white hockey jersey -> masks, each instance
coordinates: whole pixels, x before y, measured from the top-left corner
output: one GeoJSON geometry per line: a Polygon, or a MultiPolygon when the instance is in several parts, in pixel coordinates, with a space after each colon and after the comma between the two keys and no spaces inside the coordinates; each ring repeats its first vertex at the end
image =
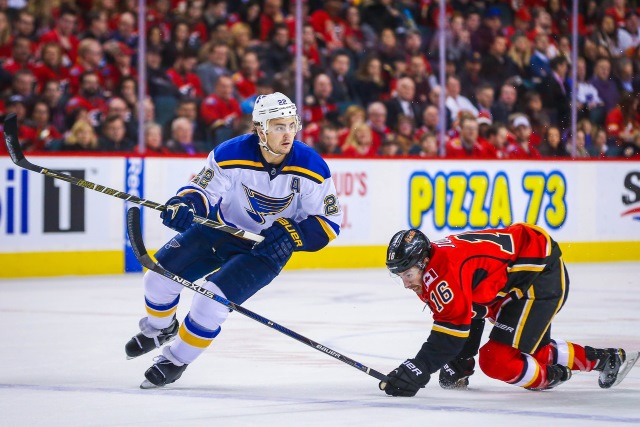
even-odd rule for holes
{"type": "Polygon", "coordinates": [[[278,217],[290,218],[299,223],[305,237],[305,251],[319,250],[339,234],[343,214],[336,194],[336,190],[327,163],[312,149],[296,139],[291,151],[280,165],[275,166],[267,163],[261,154],[257,135],[245,134],[222,143],[209,154],[206,165],[188,184],[177,192],[182,196],[195,192],[201,196],[209,210],[207,216],[222,223],[256,233],[270,226],[278,217]]]}

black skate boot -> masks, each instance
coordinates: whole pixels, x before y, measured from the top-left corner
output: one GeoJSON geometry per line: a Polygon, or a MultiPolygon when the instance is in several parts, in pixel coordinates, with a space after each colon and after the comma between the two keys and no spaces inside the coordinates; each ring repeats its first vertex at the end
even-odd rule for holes
{"type": "Polygon", "coordinates": [[[527,388],[528,390],[535,391],[550,390],[567,381],[571,378],[572,374],[570,369],[562,365],[555,364],[546,366],[547,372],[547,378],[548,382],[546,386],[542,387],[534,388],[527,388]]]}
{"type": "Polygon", "coordinates": [[[616,382],[620,369],[626,358],[626,354],[624,350],[619,348],[595,349],[591,347],[585,346],[585,353],[588,359],[593,360],[598,360],[597,364],[594,369],[595,370],[600,372],[598,383],[601,388],[611,388],[616,382]]]}
{"type": "Polygon", "coordinates": [[[127,355],[127,359],[131,359],[147,353],[174,339],[178,332],[179,324],[176,318],[174,317],[172,322],[168,327],[163,329],[158,332],[152,333],[147,332],[149,328],[146,324],[147,318],[140,319],[140,329],[144,332],[140,332],[129,340],[125,346],[125,351],[127,355]],[[149,335],[153,336],[145,336],[145,331],[149,335]]]}
{"type": "Polygon", "coordinates": [[[145,389],[160,387],[170,384],[178,380],[186,369],[188,364],[177,365],[163,355],[155,357],[154,361],[154,365],[149,368],[144,374],[146,379],[140,386],[140,388],[145,389]]]}

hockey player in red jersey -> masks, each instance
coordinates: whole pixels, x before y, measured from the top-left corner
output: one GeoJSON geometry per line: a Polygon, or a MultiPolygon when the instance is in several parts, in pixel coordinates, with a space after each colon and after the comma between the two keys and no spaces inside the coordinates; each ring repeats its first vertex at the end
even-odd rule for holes
{"type": "Polygon", "coordinates": [[[531,390],[551,389],[570,379],[572,370],[600,372],[599,385],[605,389],[619,383],[637,359],[637,353],[627,353],[621,348],[599,349],[551,338],[551,322],[566,301],[569,288],[569,279],[558,244],[541,227],[525,224],[515,224],[506,228],[459,233],[431,243],[419,229],[403,230],[394,235],[388,247],[386,264],[391,273],[398,275],[406,288],[414,291],[433,313],[433,326],[429,337],[415,357],[407,360],[388,375],[388,382],[381,382],[379,387],[391,396],[413,396],[428,383],[431,375],[441,368],[440,383],[443,388],[467,387],[469,376],[473,374],[485,317],[494,323],[488,341],[479,351],[479,366],[487,376],[531,390]]]}

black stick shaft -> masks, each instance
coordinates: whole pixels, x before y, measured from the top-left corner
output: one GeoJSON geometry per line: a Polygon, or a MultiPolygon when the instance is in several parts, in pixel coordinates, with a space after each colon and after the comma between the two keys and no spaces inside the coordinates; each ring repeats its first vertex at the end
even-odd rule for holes
{"type": "MultiPolygon", "coordinates": [[[[12,113],[7,116],[4,121],[4,126],[5,142],[11,158],[16,165],[22,168],[57,179],[62,180],[81,187],[92,190],[130,202],[160,211],[166,211],[166,206],[149,200],[140,198],[136,196],[111,188],[55,171],[38,166],[28,161],[23,154],[18,138],[18,131],[16,115],[12,113]]],[[[260,242],[264,239],[261,235],[226,225],[210,219],[198,216],[194,216],[194,222],[249,240],[260,242]]]]}
{"type": "Polygon", "coordinates": [[[175,282],[225,306],[284,334],[296,340],[355,368],[381,381],[387,381],[387,377],[379,372],[347,357],[323,345],[255,313],[216,294],[204,288],[166,270],[151,259],[146,250],[142,237],[140,227],[140,210],[136,207],[131,207],[127,213],[127,225],[129,237],[134,253],[142,265],[148,269],[166,277],[175,282]]]}

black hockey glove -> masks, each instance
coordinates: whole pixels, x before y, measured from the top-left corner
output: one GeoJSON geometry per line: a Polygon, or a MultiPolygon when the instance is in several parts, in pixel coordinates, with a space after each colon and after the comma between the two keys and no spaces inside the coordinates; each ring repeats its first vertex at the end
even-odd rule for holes
{"type": "Polygon", "coordinates": [[[298,223],[292,219],[284,218],[278,218],[271,226],[261,231],[261,235],[265,237],[264,241],[257,244],[253,250],[254,254],[268,258],[280,268],[287,262],[293,252],[304,249],[304,237],[298,223]]]}
{"type": "Polygon", "coordinates": [[[410,397],[415,396],[419,389],[424,387],[430,381],[430,375],[423,362],[417,359],[408,359],[395,370],[388,374],[388,381],[380,383],[379,387],[388,395],[395,396],[410,397]]]}
{"type": "Polygon", "coordinates": [[[161,212],[160,216],[163,220],[164,225],[176,231],[181,233],[187,230],[192,224],[194,216],[198,212],[198,207],[194,205],[194,201],[187,197],[175,196],[166,201],[167,210],[161,212]]]}
{"type": "Polygon", "coordinates": [[[474,374],[475,361],[474,358],[459,358],[451,361],[446,364],[441,368],[439,376],[439,383],[442,388],[447,389],[466,389],[469,383],[468,377],[474,374]]]}

